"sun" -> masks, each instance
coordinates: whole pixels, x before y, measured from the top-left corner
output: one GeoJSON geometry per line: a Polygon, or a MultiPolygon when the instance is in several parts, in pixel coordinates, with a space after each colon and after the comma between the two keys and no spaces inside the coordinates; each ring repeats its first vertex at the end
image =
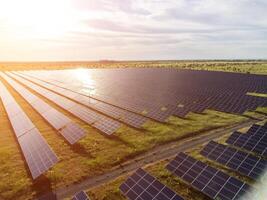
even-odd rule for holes
{"type": "Polygon", "coordinates": [[[2,17],[4,17],[5,22],[12,31],[12,32],[17,34],[19,36],[24,36],[44,38],[51,37],[59,36],[65,33],[72,27],[74,22],[73,20],[75,16],[72,11],[70,1],[66,0],[10,0],[6,1],[4,0],[0,0],[1,4],[0,12],[2,17]]]}

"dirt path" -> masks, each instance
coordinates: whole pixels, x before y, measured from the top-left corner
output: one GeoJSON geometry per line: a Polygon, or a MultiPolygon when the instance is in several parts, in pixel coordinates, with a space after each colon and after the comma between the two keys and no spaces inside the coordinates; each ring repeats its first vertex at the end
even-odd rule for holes
{"type": "Polygon", "coordinates": [[[195,136],[191,138],[184,139],[179,141],[173,142],[159,146],[139,156],[111,169],[110,171],[104,174],[94,177],[90,177],[86,179],[80,183],[74,184],[70,186],[57,189],[55,192],[58,199],[61,199],[72,196],[72,195],[81,190],[86,190],[100,185],[108,182],[122,175],[130,172],[144,166],[148,164],[155,163],[168,158],[175,156],[179,152],[184,151],[191,148],[209,141],[215,139],[239,129],[249,126],[263,119],[250,119],[243,122],[227,126],[228,127],[219,128],[211,131],[207,131],[206,133],[199,136],[195,136]]]}

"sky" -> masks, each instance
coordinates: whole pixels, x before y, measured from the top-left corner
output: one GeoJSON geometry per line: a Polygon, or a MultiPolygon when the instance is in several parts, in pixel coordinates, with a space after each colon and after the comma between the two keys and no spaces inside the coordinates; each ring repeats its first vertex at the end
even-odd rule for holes
{"type": "Polygon", "coordinates": [[[103,59],[118,60],[152,60],[185,59],[267,59],[267,0],[261,0],[0,0],[0,61],[54,61],[99,60],[103,59]]]}

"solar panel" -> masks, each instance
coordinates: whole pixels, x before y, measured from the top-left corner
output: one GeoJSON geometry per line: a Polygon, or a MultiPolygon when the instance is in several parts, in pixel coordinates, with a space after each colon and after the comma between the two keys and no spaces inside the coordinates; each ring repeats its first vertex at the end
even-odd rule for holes
{"type": "Polygon", "coordinates": [[[22,150],[24,152],[24,156],[29,166],[33,179],[34,179],[41,175],[42,174],[54,165],[58,160],[56,156],[39,133],[39,131],[35,128],[25,134],[19,137],[18,140],[22,150]]]}
{"type": "Polygon", "coordinates": [[[94,124],[93,126],[99,130],[105,133],[106,134],[110,135],[114,133],[121,125],[119,122],[104,116],[102,116],[100,120],[95,123],[94,124]]]}
{"type": "MultiPolygon", "coordinates": [[[[81,119],[87,123],[92,125],[92,126],[108,135],[110,135],[114,133],[121,125],[121,123],[117,121],[107,117],[90,109],[73,102],[72,106],[67,109],[67,111],[68,111],[77,117],[81,119]]],[[[8,73],[10,76],[24,84],[35,91],[35,92],[40,93],[42,90],[41,95],[42,95],[55,103],[59,106],[63,108],[64,108],[66,104],[64,103],[65,101],[68,103],[70,100],[64,97],[50,91],[28,81],[16,75],[11,75],[13,74],[8,73]]]]}
{"type": "MultiPolygon", "coordinates": [[[[169,114],[174,114],[179,117],[184,117],[189,112],[194,112],[201,113],[207,108],[224,112],[240,114],[247,110],[253,110],[257,107],[267,105],[267,98],[249,96],[246,92],[252,92],[267,93],[266,87],[267,81],[266,76],[232,73],[186,70],[140,68],[136,69],[84,69],[83,74],[88,76],[88,80],[94,84],[86,82],[75,75],[78,70],[57,70],[49,71],[45,70],[20,72],[20,74],[43,81],[46,86],[50,83],[77,93],[88,95],[97,99],[130,111],[137,113],[154,108],[145,116],[164,122],[167,116],[158,111],[158,106],[177,106],[177,102],[186,105],[187,109],[183,111],[180,109],[174,110],[169,114]]],[[[61,92],[64,90],[57,88],[54,89],[61,92]]],[[[77,97],[72,93],[73,98],[77,97]]]]}
{"type": "Polygon", "coordinates": [[[82,106],[77,104],[77,105],[74,106],[67,110],[70,112],[74,115],[86,122],[86,123],[91,124],[92,124],[100,120],[101,116],[97,113],[91,110],[87,109],[86,109],[82,106]]]}
{"type": "Polygon", "coordinates": [[[263,134],[259,132],[257,132],[253,134],[243,134],[236,132],[235,132],[227,139],[226,143],[242,148],[247,150],[253,152],[257,153],[263,156],[267,156],[267,134],[263,134]]]}
{"type": "Polygon", "coordinates": [[[72,199],[73,200],[90,200],[90,199],[87,194],[83,191],[78,192],[77,195],[76,193],[72,199]]]}
{"type": "MultiPolygon", "coordinates": [[[[39,98],[37,100],[31,103],[30,103],[32,107],[36,110],[41,114],[42,114],[50,110],[51,108],[51,106],[50,106],[42,100],[39,98]]],[[[25,98],[27,100],[26,98],[28,97],[26,95],[25,98]]]]}
{"type": "MultiPolygon", "coordinates": [[[[92,108],[109,116],[119,120],[127,124],[136,128],[139,128],[148,120],[144,117],[117,107],[94,99],[89,96],[85,96],[81,94],[54,85],[46,83],[46,82],[26,77],[30,80],[44,87],[60,94],[76,101],[91,108],[92,108]]],[[[167,114],[162,114],[161,113],[162,117],[156,117],[159,119],[165,119],[170,115],[164,116],[167,114]]],[[[58,101],[58,99],[55,100],[58,101]]]]}
{"type": "Polygon", "coordinates": [[[249,129],[247,132],[248,133],[254,133],[262,126],[255,124],[253,124],[249,129]]]}
{"type": "Polygon", "coordinates": [[[160,122],[165,122],[171,114],[172,113],[166,112],[168,111],[163,111],[160,109],[155,109],[151,110],[145,115],[160,122]]]}
{"type": "Polygon", "coordinates": [[[85,134],[84,130],[81,128],[76,124],[72,122],[71,122],[67,124],[63,127],[58,130],[67,140],[70,144],[74,144],[75,143],[81,139],[81,136],[84,136],[85,134]]]}
{"type": "Polygon", "coordinates": [[[210,141],[204,148],[200,153],[204,156],[210,159],[218,162],[234,170],[255,180],[257,180],[264,172],[267,166],[267,160],[262,159],[258,158],[257,157],[247,153],[235,149],[228,146],[217,143],[213,141],[210,141]]]}
{"type": "Polygon", "coordinates": [[[247,134],[252,134],[257,133],[266,134],[267,132],[267,127],[262,126],[255,124],[253,124],[249,129],[247,132],[247,134]]]}
{"type": "Polygon", "coordinates": [[[147,172],[140,168],[132,175],[120,186],[120,190],[128,199],[133,200],[183,200],[183,198],[178,195],[172,190],[157,180],[147,172]]]}
{"type": "MultiPolygon", "coordinates": [[[[73,144],[85,136],[85,131],[76,124],[72,122],[69,118],[55,109],[38,97],[34,95],[28,90],[24,87],[13,80],[9,77],[2,73],[1,72],[1,77],[5,79],[27,102],[31,104],[34,109],[55,129],[60,133],[64,133],[63,136],[70,144],[73,144]],[[70,123],[72,128],[67,128],[70,123]],[[31,102],[32,99],[35,99],[35,101],[31,102]]],[[[16,128],[16,134],[20,134],[21,135],[33,128],[34,127],[29,125],[33,123],[26,119],[24,123],[18,123],[12,124],[14,128],[15,130],[16,128]]],[[[20,114],[18,114],[13,117],[14,121],[18,121],[22,118],[25,118],[23,112],[20,114]]]]}
{"type": "MultiPolygon", "coordinates": [[[[30,120],[25,113],[21,109],[21,112],[16,115],[12,117],[8,116],[19,144],[21,148],[23,155],[26,161],[33,179],[35,179],[52,167],[58,160],[55,154],[37,129],[30,120]]],[[[5,106],[5,100],[13,98],[4,85],[0,81],[0,96],[5,106]],[[3,97],[7,95],[9,97],[3,97]]],[[[15,101],[13,104],[14,107],[20,107],[15,101]]]]}
{"type": "Polygon", "coordinates": [[[35,127],[34,125],[24,112],[21,112],[15,116],[11,118],[13,120],[10,120],[12,126],[14,130],[17,137],[19,137],[35,127]]]}
{"type": "Polygon", "coordinates": [[[123,121],[128,124],[129,124],[134,127],[137,128],[139,128],[143,126],[147,121],[147,119],[139,115],[137,115],[133,113],[127,112],[123,117],[123,121]]]}
{"type": "Polygon", "coordinates": [[[5,105],[5,110],[6,108],[7,113],[10,118],[13,117],[22,112],[22,109],[19,107],[15,105],[17,104],[12,103],[8,103],[10,104],[5,105]]]}
{"type": "Polygon", "coordinates": [[[208,196],[213,199],[221,199],[230,200],[237,199],[241,198],[244,194],[250,190],[250,186],[243,182],[235,178],[230,176],[223,172],[216,169],[181,152],[166,166],[167,169],[198,190],[202,192],[208,196]]]}
{"type": "MultiPolygon", "coordinates": [[[[118,119],[122,118],[122,117],[126,111],[123,110],[110,105],[102,102],[100,102],[98,103],[91,106],[91,107],[112,117],[118,119]]],[[[80,96],[82,96],[81,94],[80,96]]],[[[89,98],[88,96],[87,98],[89,98]]]]}

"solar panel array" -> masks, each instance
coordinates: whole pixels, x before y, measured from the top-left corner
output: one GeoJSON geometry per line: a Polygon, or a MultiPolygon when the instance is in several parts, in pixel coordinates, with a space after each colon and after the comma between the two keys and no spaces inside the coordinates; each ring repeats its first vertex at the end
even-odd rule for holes
{"type": "Polygon", "coordinates": [[[257,157],[239,150],[235,149],[234,148],[211,141],[204,148],[201,152],[202,155],[206,157],[230,168],[234,170],[255,180],[257,180],[264,172],[267,166],[267,160],[261,159],[257,157]]]}
{"type": "Polygon", "coordinates": [[[235,132],[227,139],[226,143],[245,149],[248,151],[254,152],[257,153],[262,156],[267,156],[267,135],[266,128],[263,132],[259,130],[264,130],[262,129],[257,129],[258,131],[243,134],[241,133],[235,132]]]}
{"type": "Polygon", "coordinates": [[[2,83],[0,81],[0,96],[15,134],[18,142],[21,148],[23,155],[24,156],[28,166],[33,179],[35,179],[52,167],[58,160],[58,158],[42,136],[38,130],[16,102],[15,100],[2,83]]]}
{"type": "Polygon", "coordinates": [[[6,80],[27,102],[51,125],[52,126],[71,144],[73,144],[85,136],[85,131],[63,114],[55,109],[38,97],[33,94],[28,90],[10,78],[4,74],[0,72],[0,76],[6,80]]]}
{"type": "Polygon", "coordinates": [[[213,199],[218,199],[231,200],[240,198],[252,188],[249,185],[235,178],[230,176],[225,173],[210,166],[206,164],[191,157],[184,153],[180,153],[165,167],[170,171],[195,188],[208,196],[213,199]]]}
{"type": "Polygon", "coordinates": [[[142,169],[140,168],[123,183],[120,187],[121,192],[129,199],[132,200],[182,200],[183,198],[178,195],[172,190],[165,185],[160,182],[155,178],[142,169]]]}
{"type": "Polygon", "coordinates": [[[90,98],[89,96],[85,96],[81,94],[73,92],[74,91],[69,90],[50,84],[48,84],[42,81],[28,77],[27,78],[27,79],[44,87],[52,91],[76,101],[77,102],[107,115],[111,117],[121,121],[131,126],[136,128],[140,128],[147,120],[147,118],[143,117],[143,116],[132,113],[125,110],[100,101],[95,99],[90,98]]]}
{"type": "Polygon", "coordinates": [[[248,130],[247,133],[252,134],[258,131],[258,129],[262,129],[262,131],[264,131],[264,127],[261,126],[257,124],[253,124],[248,130]]]}
{"type": "Polygon", "coordinates": [[[243,74],[233,73],[186,70],[139,68],[137,69],[84,69],[80,74],[76,75],[77,70],[36,71],[21,72],[21,74],[27,75],[75,92],[88,96],[139,114],[146,110],[146,116],[159,121],[165,121],[171,114],[180,117],[185,117],[187,113],[192,112],[201,113],[206,109],[212,109],[225,112],[241,114],[247,110],[253,110],[259,106],[267,106],[267,98],[246,95],[247,92],[266,93],[267,77],[262,75],[243,74]]]}
{"type": "Polygon", "coordinates": [[[73,200],[90,200],[90,199],[87,194],[83,191],[78,192],[77,195],[76,193],[72,199],[73,200]]]}
{"type": "Polygon", "coordinates": [[[78,104],[62,96],[52,92],[49,90],[39,86],[33,83],[18,76],[8,73],[11,77],[22,83],[36,92],[41,95],[45,97],[64,109],[71,113],[82,120],[91,125],[95,128],[108,135],[110,135],[114,133],[121,125],[121,123],[117,121],[107,117],[103,115],[78,104]]]}

